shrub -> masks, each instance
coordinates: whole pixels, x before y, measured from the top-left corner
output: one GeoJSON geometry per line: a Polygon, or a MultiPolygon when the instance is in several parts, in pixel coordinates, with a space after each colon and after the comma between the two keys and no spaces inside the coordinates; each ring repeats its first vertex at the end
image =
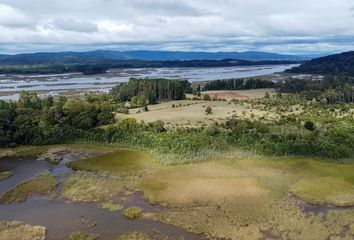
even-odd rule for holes
{"type": "Polygon", "coordinates": [[[209,94],[205,94],[204,96],[203,94],[203,100],[206,101],[211,101],[211,98],[209,94]]]}
{"type": "Polygon", "coordinates": [[[306,121],[304,125],[305,128],[310,131],[314,131],[315,129],[315,124],[314,123],[310,121],[306,121]]]}
{"type": "Polygon", "coordinates": [[[139,218],[142,216],[143,210],[142,208],[138,207],[130,207],[124,210],[124,216],[130,219],[134,219],[139,218]]]}

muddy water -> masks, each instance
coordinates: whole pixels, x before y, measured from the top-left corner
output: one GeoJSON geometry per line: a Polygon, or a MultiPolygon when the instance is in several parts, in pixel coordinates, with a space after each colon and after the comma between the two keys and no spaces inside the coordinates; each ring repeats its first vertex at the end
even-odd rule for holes
{"type": "Polygon", "coordinates": [[[42,172],[51,169],[51,164],[47,162],[35,161],[35,158],[26,158],[22,159],[18,158],[9,159],[11,158],[0,159],[0,170],[9,170],[13,172],[13,176],[7,179],[0,182],[0,195],[1,195],[8,190],[13,188],[19,183],[32,178],[42,172]]]}
{"type": "MultiPolygon", "coordinates": [[[[44,197],[37,197],[35,196],[23,203],[4,204],[0,204],[0,221],[16,220],[21,221],[27,224],[44,226],[47,227],[47,239],[52,240],[67,239],[68,234],[75,231],[84,231],[100,234],[102,240],[116,239],[118,235],[132,231],[142,231],[148,234],[160,233],[167,236],[180,239],[200,240],[202,237],[172,226],[164,224],[148,219],[128,220],[123,216],[122,211],[110,212],[101,208],[98,204],[74,203],[61,200],[54,200],[44,197]]],[[[59,165],[55,166],[47,162],[37,161],[33,158],[19,159],[0,159],[0,169],[4,169],[13,171],[14,175],[6,180],[0,182],[0,195],[12,188],[22,181],[32,178],[41,172],[46,171],[50,171],[58,178],[61,183],[73,172],[64,165],[73,159],[67,153],[62,161],[59,165]]],[[[138,192],[130,196],[122,198],[121,204],[125,207],[136,206],[143,208],[145,212],[152,212],[161,210],[159,207],[153,206],[144,201],[142,192],[138,192]]]]}

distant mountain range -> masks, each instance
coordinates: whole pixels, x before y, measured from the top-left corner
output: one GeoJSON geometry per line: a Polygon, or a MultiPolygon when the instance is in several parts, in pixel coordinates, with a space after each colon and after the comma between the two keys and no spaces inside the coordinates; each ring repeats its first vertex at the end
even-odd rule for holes
{"type": "Polygon", "coordinates": [[[61,63],[84,62],[97,62],[97,60],[107,59],[112,60],[132,60],[155,61],[181,61],[204,60],[217,60],[232,59],[252,61],[281,60],[279,61],[302,61],[312,59],[308,56],[287,55],[265,52],[248,51],[246,52],[190,52],[168,51],[122,51],[96,50],[98,51],[76,52],[64,52],[42,53],[34,53],[11,55],[0,55],[0,64],[4,65],[27,64],[44,64],[60,62],[61,63]]]}
{"type": "Polygon", "coordinates": [[[300,73],[319,74],[326,75],[349,76],[354,76],[354,51],[349,51],[351,52],[346,52],[329,56],[318,58],[308,61],[297,67],[287,70],[287,72],[294,73],[300,73]]]}

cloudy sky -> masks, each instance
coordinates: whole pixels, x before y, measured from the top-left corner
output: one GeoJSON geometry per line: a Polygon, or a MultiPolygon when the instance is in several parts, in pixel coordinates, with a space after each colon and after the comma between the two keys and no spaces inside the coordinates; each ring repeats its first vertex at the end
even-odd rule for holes
{"type": "Polygon", "coordinates": [[[254,50],[284,53],[327,53],[354,50],[354,0],[348,0],[69,0],[0,0],[0,53],[11,53],[41,51],[89,50],[96,49],[131,50],[145,49],[150,50],[220,51],[241,51],[254,50]]]}

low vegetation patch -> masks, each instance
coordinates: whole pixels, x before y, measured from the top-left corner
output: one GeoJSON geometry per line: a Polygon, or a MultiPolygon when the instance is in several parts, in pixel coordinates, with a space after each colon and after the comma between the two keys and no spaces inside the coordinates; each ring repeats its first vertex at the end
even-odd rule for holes
{"type": "Polygon", "coordinates": [[[143,209],[139,207],[129,207],[124,210],[124,216],[130,219],[134,219],[139,218],[141,217],[143,213],[143,209]]]}
{"type": "Polygon", "coordinates": [[[74,232],[69,235],[69,239],[72,240],[99,240],[100,238],[101,237],[97,234],[88,233],[84,232],[74,232]]]}
{"type": "Polygon", "coordinates": [[[32,194],[41,195],[45,195],[53,193],[58,183],[57,179],[49,172],[44,173],[40,174],[33,179],[24,182],[19,184],[15,188],[8,191],[1,197],[0,202],[6,204],[14,202],[22,202],[27,200],[32,194]]]}
{"type": "Polygon", "coordinates": [[[123,205],[110,203],[104,203],[100,206],[104,209],[106,209],[110,211],[117,211],[123,209],[124,207],[123,205]]]}
{"type": "Polygon", "coordinates": [[[150,240],[150,237],[146,234],[142,232],[138,232],[136,231],[134,232],[126,233],[122,235],[121,235],[116,239],[119,240],[150,240]]]}
{"type": "Polygon", "coordinates": [[[354,206],[354,186],[341,178],[337,177],[316,177],[318,178],[313,178],[301,180],[294,185],[291,189],[291,191],[305,201],[312,204],[326,205],[345,206],[354,206]]]}
{"type": "MultiPolygon", "coordinates": [[[[319,215],[312,212],[304,212],[303,208],[304,202],[292,198],[290,189],[302,180],[326,177],[343,180],[337,182],[343,184],[343,181],[347,183],[342,189],[344,194],[345,188],[350,193],[353,182],[353,165],[348,165],[329,163],[307,159],[271,159],[260,156],[240,153],[239,159],[221,159],[202,163],[177,166],[166,166],[148,177],[141,185],[147,199],[152,203],[173,207],[166,211],[159,212],[154,214],[155,220],[174,225],[195,233],[205,235],[210,238],[231,239],[260,239],[269,237],[277,239],[324,239],[334,236],[338,237],[342,234],[351,239],[354,232],[347,230],[347,226],[352,224],[351,218],[354,214],[354,210],[332,210],[327,213],[326,207],[318,206],[319,215]]],[[[328,189],[325,182],[319,188],[328,189]]]]}
{"type": "Polygon", "coordinates": [[[16,221],[13,221],[9,222],[0,222],[0,240],[45,240],[46,233],[46,229],[45,227],[37,226],[32,226],[23,224],[20,222],[16,221]]]}
{"type": "Polygon", "coordinates": [[[61,195],[62,198],[69,199],[73,201],[82,202],[104,202],[111,201],[118,197],[124,190],[124,187],[122,183],[119,179],[107,178],[97,177],[96,175],[88,173],[83,173],[79,172],[72,175],[64,184],[61,195]]]}
{"type": "Polygon", "coordinates": [[[78,170],[96,173],[100,175],[111,176],[127,176],[135,174],[139,171],[144,170],[144,167],[150,166],[149,161],[151,164],[151,158],[148,154],[143,152],[130,149],[118,149],[118,150],[95,157],[90,158],[72,162],[68,165],[75,170],[78,170]]]}
{"type": "Polygon", "coordinates": [[[0,181],[4,180],[12,176],[14,174],[10,171],[2,171],[4,172],[0,172],[0,181]]]}

